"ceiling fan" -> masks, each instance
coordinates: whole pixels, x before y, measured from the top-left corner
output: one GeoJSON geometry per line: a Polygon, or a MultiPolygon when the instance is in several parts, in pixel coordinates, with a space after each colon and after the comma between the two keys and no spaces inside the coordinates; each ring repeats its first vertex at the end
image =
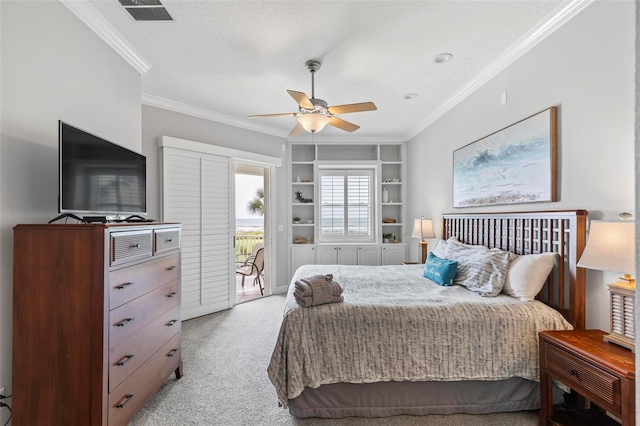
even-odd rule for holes
{"type": "Polygon", "coordinates": [[[289,136],[294,136],[305,130],[312,133],[319,132],[328,124],[351,133],[361,127],[336,117],[336,115],[349,113],[378,110],[373,102],[368,102],[349,104],[334,106],[328,106],[327,102],[319,98],[315,98],[314,75],[321,68],[321,63],[316,60],[309,60],[304,64],[311,74],[312,94],[311,98],[308,98],[305,93],[291,90],[287,90],[288,94],[299,104],[299,112],[256,115],[252,115],[247,118],[275,117],[296,116],[298,123],[289,134],[289,136]]]}

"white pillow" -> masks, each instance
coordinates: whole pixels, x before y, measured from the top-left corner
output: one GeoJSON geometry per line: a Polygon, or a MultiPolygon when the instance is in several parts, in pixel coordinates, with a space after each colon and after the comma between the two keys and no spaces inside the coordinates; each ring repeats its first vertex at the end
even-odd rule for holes
{"type": "Polygon", "coordinates": [[[436,245],[435,247],[432,251],[434,255],[442,259],[446,259],[447,250],[448,244],[448,242],[444,240],[439,240],[436,245]]]}
{"type": "Polygon", "coordinates": [[[533,301],[544,285],[554,265],[557,254],[552,252],[544,252],[546,253],[524,255],[515,257],[510,263],[505,283],[502,292],[523,301],[533,301]]]}

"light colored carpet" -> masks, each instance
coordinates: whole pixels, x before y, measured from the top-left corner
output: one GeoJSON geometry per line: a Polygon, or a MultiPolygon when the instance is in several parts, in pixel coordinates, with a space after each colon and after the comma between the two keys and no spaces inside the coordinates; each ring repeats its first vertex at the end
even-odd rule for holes
{"type": "Polygon", "coordinates": [[[269,380],[266,371],[281,323],[285,297],[276,295],[238,305],[229,310],[183,322],[183,351],[184,377],[177,381],[173,375],[131,422],[129,426],[234,425],[260,426],[283,425],[372,425],[501,426],[533,426],[538,424],[537,411],[480,415],[399,416],[377,419],[351,418],[335,420],[311,419],[296,419],[278,405],[274,389],[269,380]]]}

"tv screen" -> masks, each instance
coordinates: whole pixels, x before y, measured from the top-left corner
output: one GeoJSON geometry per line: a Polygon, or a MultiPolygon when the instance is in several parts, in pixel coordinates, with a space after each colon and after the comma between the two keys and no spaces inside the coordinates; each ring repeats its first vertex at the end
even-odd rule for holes
{"type": "Polygon", "coordinates": [[[92,214],[107,216],[112,215],[123,215],[146,214],[146,157],[65,123],[59,121],[59,213],[92,214]]]}

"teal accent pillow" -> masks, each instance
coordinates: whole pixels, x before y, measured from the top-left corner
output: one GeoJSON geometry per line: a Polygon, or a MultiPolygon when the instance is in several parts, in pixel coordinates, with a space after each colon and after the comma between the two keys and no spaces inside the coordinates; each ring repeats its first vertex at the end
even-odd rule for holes
{"type": "Polygon", "coordinates": [[[442,259],[438,257],[431,252],[429,252],[423,271],[423,276],[444,286],[449,286],[453,284],[453,280],[455,279],[457,271],[458,261],[442,259]]]}

